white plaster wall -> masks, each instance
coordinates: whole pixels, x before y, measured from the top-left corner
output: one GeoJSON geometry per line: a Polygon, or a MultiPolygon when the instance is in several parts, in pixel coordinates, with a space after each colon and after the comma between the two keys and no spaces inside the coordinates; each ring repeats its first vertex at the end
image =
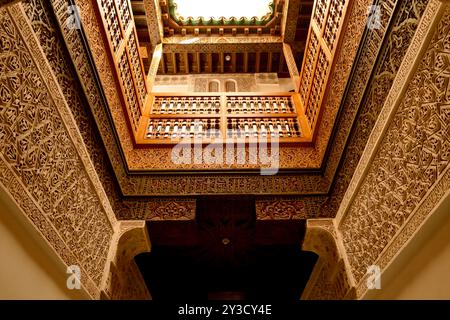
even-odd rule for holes
{"type": "Polygon", "coordinates": [[[369,290],[364,299],[450,299],[450,189],[446,196],[437,207],[430,218],[422,227],[412,240],[402,251],[388,268],[382,275],[381,280],[381,290],[369,290]]]}
{"type": "Polygon", "coordinates": [[[65,267],[48,245],[33,228],[30,223],[25,219],[15,203],[11,199],[0,186],[0,299],[90,299],[84,290],[69,290],[66,286],[67,275],[65,267]]]}

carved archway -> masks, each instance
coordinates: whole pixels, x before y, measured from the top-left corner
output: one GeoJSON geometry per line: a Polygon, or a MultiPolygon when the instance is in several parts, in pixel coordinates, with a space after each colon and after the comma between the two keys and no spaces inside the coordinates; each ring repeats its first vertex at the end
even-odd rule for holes
{"type": "Polygon", "coordinates": [[[145,221],[120,221],[118,234],[116,238],[116,253],[113,260],[110,263],[110,268],[105,287],[102,291],[101,299],[124,300],[147,300],[151,299],[150,293],[146,286],[145,282],[134,259],[135,256],[141,253],[150,251],[151,247],[147,230],[145,225],[145,221]]]}
{"type": "Polygon", "coordinates": [[[349,280],[342,255],[339,249],[336,229],[334,225],[333,219],[311,219],[307,221],[307,226],[304,240],[302,250],[315,252],[319,257],[308,282],[304,290],[301,298],[302,300],[319,299],[332,299],[336,300],[343,299],[356,299],[355,291],[349,280]]]}

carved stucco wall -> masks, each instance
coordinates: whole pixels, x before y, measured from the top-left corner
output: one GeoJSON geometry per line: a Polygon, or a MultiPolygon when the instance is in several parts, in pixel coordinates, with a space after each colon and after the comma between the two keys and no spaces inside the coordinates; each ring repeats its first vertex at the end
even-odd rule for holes
{"type": "Polygon", "coordinates": [[[450,55],[450,8],[437,1],[430,1],[407,50],[403,48],[402,61],[389,65],[396,68],[395,78],[390,81],[391,90],[383,96],[386,101],[383,105],[369,137],[368,142],[341,204],[338,215],[334,220],[309,220],[302,250],[315,251],[320,257],[303,294],[302,299],[326,299],[361,298],[367,290],[366,281],[367,267],[378,264],[382,271],[391,263],[406,242],[410,241],[429,217],[435,207],[450,188],[450,111],[449,79],[450,55]]]}
{"type": "Polygon", "coordinates": [[[327,212],[326,216],[335,216],[353,174],[364,150],[366,143],[399,69],[401,63],[410,44],[426,6],[429,0],[403,0],[401,1],[380,1],[382,16],[382,28],[372,30],[368,33],[366,42],[363,48],[361,62],[355,72],[356,76],[343,103],[340,125],[337,129],[337,133],[330,151],[330,158],[340,157],[341,148],[347,143],[342,156],[341,165],[337,166],[328,166],[325,174],[330,180],[336,173],[335,182],[331,190],[329,201],[323,206],[322,210],[327,212]],[[350,133],[342,129],[352,124],[355,118],[354,127],[350,133]],[[399,6],[397,13],[392,15],[395,5],[399,6]],[[386,42],[382,47],[384,31],[386,42]],[[393,20],[389,28],[389,18],[393,20]]]}
{"type": "Polygon", "coordinates": [[[430,1],[423,18],[399,71],[381,112],[342,204],[339,213],[339,229],[348,260],[348,266],[357,286],[357,292],[360,297],[366,289],[364,280],[368,266],[378,264],[383,270],[401,248],[403,244],[411,238],[434,207],[450,187],[450,72],[450,10],[448,6],[441,18],[445,5],[437,1],[430,1]],[[416,58],[423,45],[426,50],[422,58],[416,62],[416,58]],[[427,35],[433,36],[428,44],[427,35]],[[440,22],[436,27],[434,21],[440,22]]]}
{"type": "MultiPolygon", "coordinates": [[[[131,299],[146,299],[150,296],[134,260],[136,254],[150,249],[144,221],[117,222],[111,203],[118,212],[129,209],[130,205],[121,202],[112,177],[106,156],[102,151],[100,141],[82,95],[59,38],[49,8],[40,0],[11,6],[0,11],[0,189],[11,197],[57,255],[67,266],[78,265],[81,269],[81,283],[92,298],[131,299]]],[[[154,210],[146,211],[147,205],[138,207],[142,212],[162,218],[192,216],[193,208],[173,207],[173,200],[149,202],[154,210]]]]}
{"type": "Polygon", "coordinates": [[[82,271],[81,282],[92,297],[98,297],[109,253],[116,220],[90,160],[78,130],[50,67],[37,42],[36,36],[26,18],[21,5],[17,4],[1,10],[0,17],[0,68],[1,72],[0,85],[0,183],[3,189],[7,191],[63,261],[68,265],[79,265],[82,271]]]}

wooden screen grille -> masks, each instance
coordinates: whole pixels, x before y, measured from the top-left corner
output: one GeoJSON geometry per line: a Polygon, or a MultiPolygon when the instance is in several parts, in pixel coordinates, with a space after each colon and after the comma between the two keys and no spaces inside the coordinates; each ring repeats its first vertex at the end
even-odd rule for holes
{"type": "Polygon", "coordinates": [[[139,124],[139,120],[142,114],[148,94],[148,87],[146,81],[146,77],[138,48],[136,29],[132,13],[131,5],[129,0],[102,0],[97,1],[99,10],[108,40],[117,77],[118,77],[131,126],[136,134],[139,124]]]}
{"type": "Polygon", "coordinates": [[[288,93],[261,96],[250,94],[215,94],[192,95],[155,94],[153,100],[142,143],[149,144],[175,144],[189,138],[201,138],[203,142],[207,143],[216,138],[231,138],[247,142],[251,139],[265,138],[269,140],[277,137],[280,143],[286,143],[307,142],[310,137],[305,115],[296,109],[296,104],[297,95],[288,93]]]}
{"type": "Polygon", "coordinates": [[[329,1],[321,0],[317,0],[314,7],[303,61],[299,92],[301,101],[304,107],[312,133],[319,119],[320,109],[326,93],[326,86],[331,70],[339,38],[342,28],[349,0],[333,0],[329,1]]]}

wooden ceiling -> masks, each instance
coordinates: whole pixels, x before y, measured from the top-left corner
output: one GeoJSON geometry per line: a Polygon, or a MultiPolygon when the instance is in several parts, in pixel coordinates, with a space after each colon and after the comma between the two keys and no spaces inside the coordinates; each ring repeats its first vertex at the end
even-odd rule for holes
{"type": "Polygon", "coordinates": [[[159,72],[161,74],[177,74],[200,73],[248,73],[271,72],[279,73],[285,76],[289,76],[286,64],[283,57],[283,53],[281,52],[269,52],[221,53],[217,52],[213,53],[202,53],[198,52],[180,53],[165,53],[161,62],[159,72]]]}
{"type": "Polygon", "coordinates": [[[254,198],[245,197],[215,197],[197,199],[196,219],[188,221],[152,221],[147,224],[149,235],[152,240],[152,252],[139,255],[136,260],[154,300],[164,300],[169,301],[191,299],[199,300],[232,299],[269,299],[279,301],[298,301],[317,259],[314,253],[300,251],[305,231],[305,220],[278,220],[262,221],[256,219],[254,198]]]}
{"type": "MultiPolygon", "coordinates": [[[[271,48],[266,51],[263,39],[260,46],[250,45],[242,47],[238,50],[224,50],[220,48],[220,43],[211,44],[212,46],[216,45],[217,49],[212,49],[207,52],[192,45],[192,51],[182,52],[166,49],[164,44],[162,59],[158,70],[158,74],[181,74],[204,73],[242,73],[273,72],[278,73],[280,77],[286,77],[290,75],[285,61],[281,41],[278,49],[271,48]]],[[[298,70],[301,67],[314,0],[300,1],[300,6],[294,6],[295,12],[290,12],[285,22],[295,26],[295,37],[291,39],[285,39],[291,46],[298,70]]],[[[148,72],[151,62],[152,51],[155,45],[151,43],[148,28],[144,4],[144,0],[131,0],[136,28],[145,71],[148,72]]],[[[164,38],[184,38],[176,31],[168,32],[167,22],[164,22],[164,38]]],[[[280,35],[280,28],[276,27],[278,31],[263,28],[259,36],[264,37],[270,35],[280,35]]],[[[204,32],[200,32],[199,37],[220,37],[213,31],[208,35],[204,32]]],[[[232,31],[225,31],[223,38],[227,38],[233,41],[232,31]]],[[[258,36],[250,33],[249,38],[258,36]]],[[[237,28],[245,29],[245,25],[237,28]]]]}

